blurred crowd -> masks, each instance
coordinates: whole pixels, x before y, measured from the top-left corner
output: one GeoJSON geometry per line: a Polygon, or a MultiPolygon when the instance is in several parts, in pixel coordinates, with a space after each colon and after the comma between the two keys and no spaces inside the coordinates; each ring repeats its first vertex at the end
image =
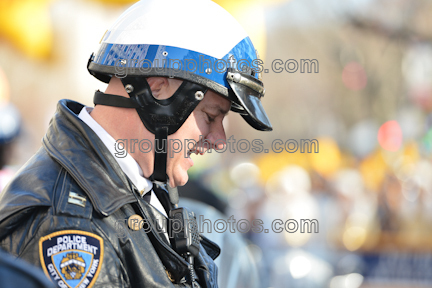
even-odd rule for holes
{"type": "MultiPolygon", "coordinates": [[[[228,205],[224,213],[238,220],[247,219],[251,224],[254,219],[261,219],[269,232],[254,233],[252,230],[242,235],[249,240],[249,247],[261,274],[261,287],[348,287],[391,287],[405,283],[409,287],[426,287],[432,284],[432,246],[431,242],[432,206],[432,164],[424,143],[406,143],[395,153],[378,146],[361,159],[346,151],[341,151],[335,141],[330,138],[318,138],[319,153],[294,153],[268,154],[253,158],[253,161],[241,162],[222,169],[215,169],[205,173],[196,172],[195,178],[207,183],[228,205]],[[302,219],[317,220],[320,232],[314,230],[301,233],[299,225],[297,231],[283,231],[279,233],[271,230],[269,225],[277,218],[285,222],[293,218],[300,225],[302,219]]],[[[209,159],[218,157],[211,155],[209,159]]]]}

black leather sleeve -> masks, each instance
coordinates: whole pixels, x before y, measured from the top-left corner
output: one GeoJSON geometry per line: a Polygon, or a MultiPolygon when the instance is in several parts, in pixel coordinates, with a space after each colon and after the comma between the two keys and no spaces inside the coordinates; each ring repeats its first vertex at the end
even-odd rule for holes
{"type": "MultiPolygon", "coordinates": [[[[98,232],[96,227],[90,220],[68,217],[45,215],[41,221],[32,221],[32,223],[25,223],[7,236],[2,242],[2,247],[14,255],[21,258],[26,261],[35,266],[45,270],[45,275],[55,283],[59,283],[50,276],[50,272],[46,265],[42,260],[44,251],[41,251],[41,239],[56,232],[75,231],[80,231],[76,234],[85,233],[89,233],[99,236],[103,239],[103,244],[101,247],[103,250],[103,258],[100,262],[100,269],[92,287],[106,287],[119,288],[130,287],[130,285],[125,268],[111,243],[107,240],[103,234],[98,232]],[[26,227],[31,228],[25,234],[26,227]]],[[[37,215],[29,218],[32,219],[39,219],[43,217],[37,215]]]]}

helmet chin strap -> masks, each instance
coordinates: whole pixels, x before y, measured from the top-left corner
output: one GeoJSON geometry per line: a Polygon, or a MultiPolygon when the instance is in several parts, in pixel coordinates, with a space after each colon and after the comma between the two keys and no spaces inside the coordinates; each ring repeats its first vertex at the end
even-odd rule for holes
{"type": "Polygon", "coordinates": [[[168,177],[166,173],[167,161],[167,144],[168,130],[166,126],[156,127],[155,131],[154,164],[154,169],[153,173],[150,177],[150,180],[160,182],[167,183],[168,177]]]}
{"type": "Polygon", "coordinates": [[[94,104],[106,105],[110,106],[126,108],[135,108],[142,122],[147,129],[155,135],[154,152],[154,170],[150,178],[151,182],[162,183],[168,183],[168,178],[166,171],[167,166],[168,142],[168,136],[176,132],[183,124],[202,99],[208,88],[192,82],[184,81],[172,96],[167,99],[159,100],[154,97],[147,81],[144,77],[135,77],[129,76],[121,79],[124,87],[130,98],[108,94],[98,91],[94,95],[94,104]]]}

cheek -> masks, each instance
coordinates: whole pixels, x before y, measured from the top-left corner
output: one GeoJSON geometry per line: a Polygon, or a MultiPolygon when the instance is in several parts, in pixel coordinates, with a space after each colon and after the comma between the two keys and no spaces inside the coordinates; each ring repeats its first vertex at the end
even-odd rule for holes
{"type": "Polygon", "coordinates": [[[188,118],[185,122],[184,125],[180,128],[185,128],[184,130],[190,139],[193,139],[198,140],[198,139],[200,135],[205,135],[207,130],[208,130],[208,126],[205,121],[203,117],[198,113],[194,111],[188,118]]]}
{"type": "Polygon", "coordinates": [[[204,112],[198,113],[198,111],[194,117],[194,125],[195,129],[199,135],[201,135],[205,138],[210,131],[210,125],[208,122],[207,116],[204,112]]]}

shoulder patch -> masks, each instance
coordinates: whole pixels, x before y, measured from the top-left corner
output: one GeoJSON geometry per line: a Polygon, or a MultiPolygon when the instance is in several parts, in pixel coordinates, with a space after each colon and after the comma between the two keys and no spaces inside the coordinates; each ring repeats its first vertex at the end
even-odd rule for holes
{"type": "Polygon", "coordinates": [[[39,248],[41,265],[46,275],[51,278],[58,287],[65,288],[88,288],[92,287],[96,280],[102,266],[103,256],[103,239],[97,235],[88,232],[76,230],[65,230],[56,232],[43,237],[39,241],[39,248]]]}

